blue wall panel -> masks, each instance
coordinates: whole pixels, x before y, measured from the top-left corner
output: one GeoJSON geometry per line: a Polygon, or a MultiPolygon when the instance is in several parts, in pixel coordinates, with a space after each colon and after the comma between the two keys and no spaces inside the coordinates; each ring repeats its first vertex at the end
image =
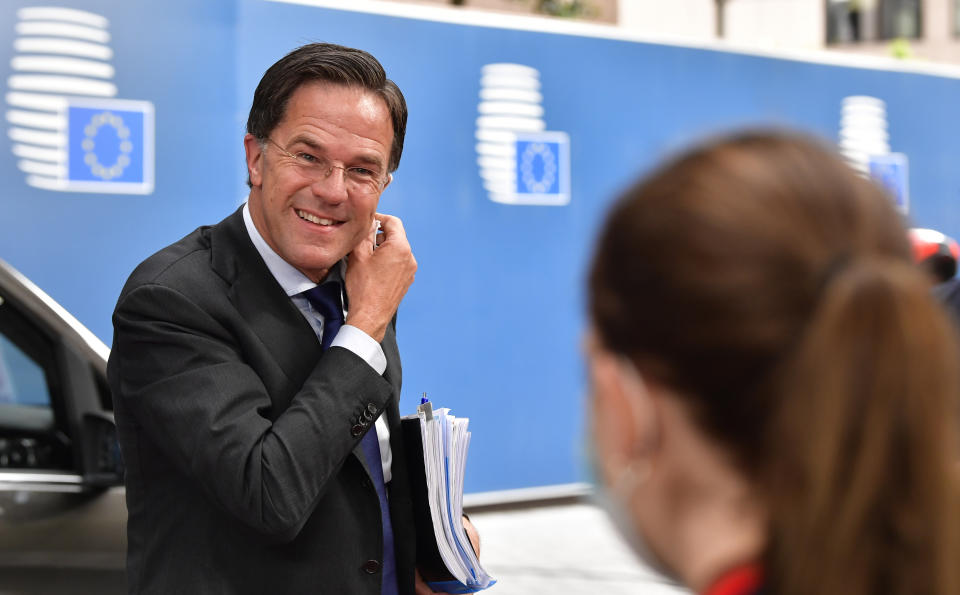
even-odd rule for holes
{"type": "MultiPolygon", "coordinates": [[[[0,257],[10,262],[61,303],[109,345],[112,333],[110,315],[125,278],[139,261],[203,223],[217,221],[238,203],[233,180],[240,175],[241,167],[233,158],[233,147],[243,138],[231,116],[235,100],[234,56],[236,27],[234,3],[225,1],[200,3],[187,0],[169,0],[161,2],[86,1],[60,1],[56,5],[92,12],[108,18],[118,98],[148,100],[154,104],[156,113],[156,188],[151,195],[96,194],[47,191],[29,187],[12,154],[13,141],[8,137],[6,124],[0,145],[0,176],[5,182],[0,198],[0,257]]],[[[37,3],[15,1],[0,3],[0,80],[8,92],[18,9],[37,3]]],[[[4,102],[0,108],[7,112],[12,108],[4,102]]]]}
{"type": "MultiPolygon", "coordinates": [[[[917,224],[960,236],[960,169],[952,166],[960,150],[960,120],[952,116],[960,96],[960,79],[827,65],[690,48],[433,22],[257,0],[205,2],[59,2],[109,17],[119,97],[152,101],[156,108],[157,136],[156,190],[145,196],[59,193],[28,188],[16,166],[7,137],[0,145],[0,174],[6,182],[0,201],[0,256],[18,267],[109,343],[111,309],[125,277],[139,260],[199,225],[217,222],[245,196],[242,134],[253,91],[265,68],[292,48],[310,41],[331,41],[365,49],[376,55],[405,93],[411,111],[402,166],[381,199],[381,210],[402,217],[421,268],[400,312],[399,329],[405,376],[401,410],[411,413],[421,392],[470,419],[474,430],[467,490],[478,491],[571,482],[585,479],[582,415],[586,384],[578,348],[584,327],[583,288],[593,235],[611,198],[640,172],[694,140],[743,125],[789,126],[836,139],[842,97],[861,93],[886,100],[892,147],[911,158],[911,216],[917,224]],[[547,129],[570,134],[572,201],[565,207],[510,206],[489,201],[478,172],[474,139],[482,66],[499,62],[521,63],[539,70],[547,129]]],[[[16,10],[27,2],[6,2],[0,8],[0,78],[8,80],[16,10]]]]}

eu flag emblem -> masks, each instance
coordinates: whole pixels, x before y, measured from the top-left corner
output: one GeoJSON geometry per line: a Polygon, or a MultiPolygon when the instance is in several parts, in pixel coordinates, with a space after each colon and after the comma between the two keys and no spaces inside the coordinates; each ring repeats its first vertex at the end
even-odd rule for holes
{"type": "Polygon", "coordinates": [[[904,153],[889,153],[882,155],[874,155],[869,157],[869,167],[870,177],[890,194],[897,208],[903,213],[907,213],[909,209],[908,158],[904,153]]]}
{"type": "Polygon", "coordinates": [[[563,132],[540,132],[536,133],[518,133],[515,146],[516,172],[516,202],[520,204],[563,205],[569,203],[569,137],[563,132]]]}
{"type": "Polygon", "coordinates": [[[148,194],[153,191],[154,135],[153,106],[149,102],[121,100],[82,99],[69,101],[66,109],[68,138],[67,147],[66,189],[75,191],[148,194]]]}

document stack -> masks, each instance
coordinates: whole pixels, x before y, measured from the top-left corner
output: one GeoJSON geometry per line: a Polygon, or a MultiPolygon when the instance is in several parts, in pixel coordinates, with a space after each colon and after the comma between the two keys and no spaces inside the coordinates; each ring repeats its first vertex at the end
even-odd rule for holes
{"type": "Polygon", "coordinates": [[[495,582],[482,567],[463,527],[463,483],[467,455],[471,434],[468,430],[469,419],[452,416],[447,408],[433,409],[431,403],[424,398],[416,416],[403,417],[402,426],[405,449],[411,471],[411,485],[417,534],[417,566],[423,578],[433,590],[455,594],[476,592],[492,586],[495,582]]]}

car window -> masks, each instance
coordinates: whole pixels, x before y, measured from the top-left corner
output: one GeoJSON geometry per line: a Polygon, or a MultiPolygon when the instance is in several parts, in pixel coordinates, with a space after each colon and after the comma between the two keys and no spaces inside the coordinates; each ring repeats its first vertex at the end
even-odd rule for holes
{"type": "Polygon", "coordinates": [[[39,432],[51,431],[54,427],[54,417],[50,402],[50,395],[43,368],[28,356],[5,336],[0,335],[0,426],[6,429],[39,432]]]}
{"type": "Polygon", "coordinates": [[[50,396],[43,368],[28,356],[5,336],[0,335],[0,403],[50,408],[50,396]]]}
{"type": "Polygon", "coordinates": [[[70,443],[57,423],[56,396],[58,377],[53,344],[27,317],[20,313],[10,301],[0,301],[0,468],[67,469],[72,467],[70,443]]]}

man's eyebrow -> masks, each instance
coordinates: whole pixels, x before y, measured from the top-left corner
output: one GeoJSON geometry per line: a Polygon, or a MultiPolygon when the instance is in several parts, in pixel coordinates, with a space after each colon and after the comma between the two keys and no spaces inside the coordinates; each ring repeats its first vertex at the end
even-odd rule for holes
{"type": "Polygon", "coordinates": [[[320,143],[308,137],[302,136],[297,136],[292,139],[292,144],[303,144],[312,149],[318,151],[322,151],[323,147],[320,143]]]}
{"type": "Polygon", "coordinates": [[[355,161],[366,164],[376,166],[382,169],[383,167],[383,161],[380,157],[376,155],[366,154],[359,154],[355,159],[355,161]]]}

